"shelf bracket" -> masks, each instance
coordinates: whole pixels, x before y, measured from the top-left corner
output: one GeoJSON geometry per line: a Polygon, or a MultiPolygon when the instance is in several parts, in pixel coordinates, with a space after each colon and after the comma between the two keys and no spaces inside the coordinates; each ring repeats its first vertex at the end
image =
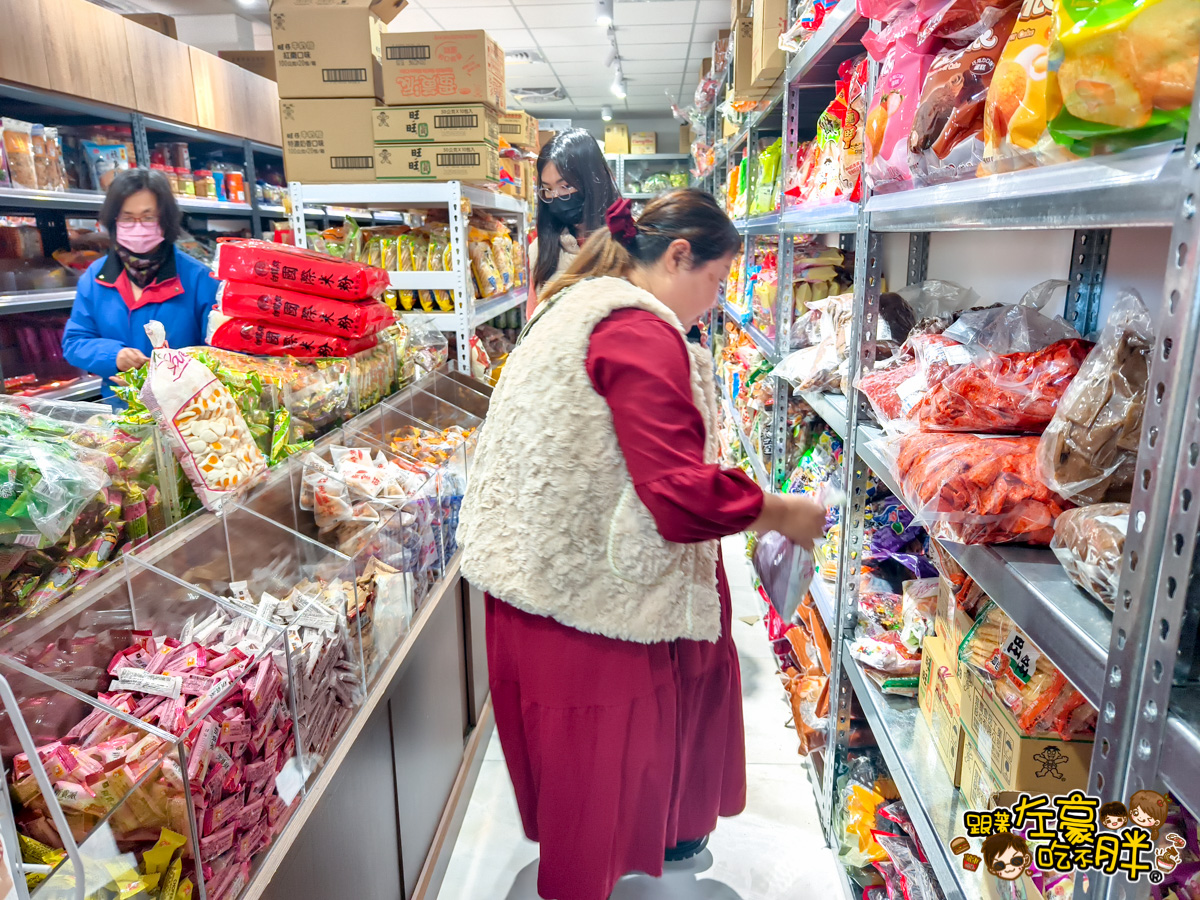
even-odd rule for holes
{"type": "Polygon", "coordinates": [[[1092,334],[1098,327],[1100,303],[1111,241],[1111,231],[1106,229],[1075,230],[1069,278],[1070,283],[1066,304],[1065,319],[1084,335],[1092,334]]]}
{"type": "MultiPolygon", "coordinates": [[[[1194,627],[1195,610],[1188,611],[1187,597],[1194,597],[1197,529],[1200,525],[1200,418],[1193,413],[1200,398],[1200,367],[1193,366],[1200,343],[1200,221],[1194,199],[1200,195],[1200,93],[1195,91],[1163,292],[1149,372],[1148,393],[1138,450],[1129,522],[1089,778],[1089,792],[1106,800],[1123,800],[1139,789],[1160,789],[1160,760],[1177,664],[1183,625],[1194,627]]],[[[1145,893],[1121,875],[1090,879],[1088,895],[1096,900],[1131,900],[1145,893]]],[[[1190,635],[1184,647],[1187,656],[1194,649],[1190,635]]]]}

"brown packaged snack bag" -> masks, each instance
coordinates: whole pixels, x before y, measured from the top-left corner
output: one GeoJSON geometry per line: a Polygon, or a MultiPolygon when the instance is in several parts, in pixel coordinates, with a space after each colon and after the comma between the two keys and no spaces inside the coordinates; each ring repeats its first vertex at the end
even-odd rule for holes
{"type": "Polygon", "coordinates": [[[1019,7],[1013,4],[1003,12],[997,21],[963,49],[946,48],[935,57],[925,81],[909,141],[910,165],[916,184],[930,184],[974,176],[983,157],[983,129],[985,104],[995,68],[1019,12],[1019,7]]]}
{"type": "Polygon", "coordinates": [[[1118,592],[1125,537],[1127,533],[1130,507],[1128,503],[1103,503],[1068,510],[1060,515],[1055,523],[1055,533],[1051,543],[1051,548],[1073,582],[1104,603],[1109,609],[1113,609],[1118,592]]]}
{"type": "Polygon", "coordinates": [[[1151,316],[1139,295],[1130,289],[1121,293],[1100,338],[1081,365],[1080,370],[1063,395],[1055,413],[1040,440],[1037,452],[1038,467],[1042,480],[1053,490],[1079,504],[1128,499],[1133,477],[1146,399],[1150,351],[1154,339],[1151,316]]]}

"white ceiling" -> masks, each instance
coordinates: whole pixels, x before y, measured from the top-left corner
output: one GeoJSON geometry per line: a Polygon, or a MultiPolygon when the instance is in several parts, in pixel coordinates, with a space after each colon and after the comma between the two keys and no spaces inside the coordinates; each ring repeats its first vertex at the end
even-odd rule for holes
{"type": "Polygon", "coordinates": [[[629,91],[624,102],[612,95],[613,70],[603,65],[609,48],[606,30],[595,22],[596,0],[410,0],[410,6],[393,21],[390,31],[486,29],[508,53],[525,50],[538,52],[548,60],[546,64],[508,64],[506,74],[508,88],[560,87],[567,93],[566,101],[526,105],[531,112],[543,117],[598,116],[602,106],[612,105],[616,114],[670,115],[668,93],[686,107],[697,82],[702,60],[711,55],[711,46],[719,30],[730,26],[730,0],[616,0],[614,14],[616,39],[629,91]]]}
{"type": "MultiPolygon", "coordinates": [[[[609,47],[606,30],[595,22],[596,0],[410,0],[410,6],[391,23],[390,31],[435,31],[485,28],[507,52],[536,51],[548,60],[546,64],[507,65],[506,75],[508,88],[562,87],[568,97],[565,101],[526,105],[532,113],[545,117],[598,117],[603,106],[611,105],[618,116],[624,114],[670,116],[668,93],[684,107],[691,101],[703,59],[711,55],[711,46],[720,29],[730,27],[730,0],[615,0],[614,19],[616,38],[628,87],[628,97],[622,102],[610,93],[614,72],[604,64],[609,47]]],[[[154,11],[173,15],[235,13],[258,21],[265,19],[268,0],[92,0],[122,11],[154,11]]]]}

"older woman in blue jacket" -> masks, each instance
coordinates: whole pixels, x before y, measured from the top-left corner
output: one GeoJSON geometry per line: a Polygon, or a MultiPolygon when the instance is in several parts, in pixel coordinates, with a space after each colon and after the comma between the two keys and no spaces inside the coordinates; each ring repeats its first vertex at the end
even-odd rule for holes
{"type": "Polygon", "coordinates": [[[219,282],[205,265],[174,247],[181,230],[181,214],[167,179],[159,171],[132,169],[119,173],[109,188],[99,218],[111,239],[108,256],[93,263],[79,279],[75,302],[62,339],[64,356],[71,364],[105,378],[102,393],[106,399],[113,399],[111,377],[145,364],[152,349],[143,326],[152,319],[164,324],[168,342],[173,347],[204,345],[208,315],[214,305],[219,282]]]}

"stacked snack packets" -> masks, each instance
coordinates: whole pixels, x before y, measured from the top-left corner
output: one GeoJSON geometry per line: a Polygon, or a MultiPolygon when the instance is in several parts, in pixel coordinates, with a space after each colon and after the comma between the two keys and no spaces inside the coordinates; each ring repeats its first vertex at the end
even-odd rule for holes
{"type": "Polygon", "coordinates": [[[210,316],[206,342],[214,347],[263,355],[315,358],[348,356],[375,346],[378,333],[394,321],[393,311],[379,299],[389,284],[389,276],[383,269],[267,241],[246,240],[221,243],[217,253],[217,274],[225,282],[219,290],[217,306],[210,316]]]}
{"type": "MultiPolygon", "coordinates": [[[[263,621],[216,610],[201,623],[190,617],[178,638],[135,630],[131,645],[115,654],[108,666],[110,689],[97,695],[104,707],[96,708],[61,738],[37,749],[76,840],[81,842],[106,818],[120,856],[102,864],[118,897],[188,898],[201,878],[209,899],[235,898],[248,881],[253,856],[277,834],[304,779],[296,752],[295,724],[286,695],[287,682],[263,621]],[[152,732],[132,724],[139,720],[161,731],[152,732]],[[178,744],[160,736],[163,731],[180,739],[178,744]]],[[[56,865],[62,845],[24,753],[12,759],[11,792],[22,808],[17,818],[25,860],[56,865]]]]}

